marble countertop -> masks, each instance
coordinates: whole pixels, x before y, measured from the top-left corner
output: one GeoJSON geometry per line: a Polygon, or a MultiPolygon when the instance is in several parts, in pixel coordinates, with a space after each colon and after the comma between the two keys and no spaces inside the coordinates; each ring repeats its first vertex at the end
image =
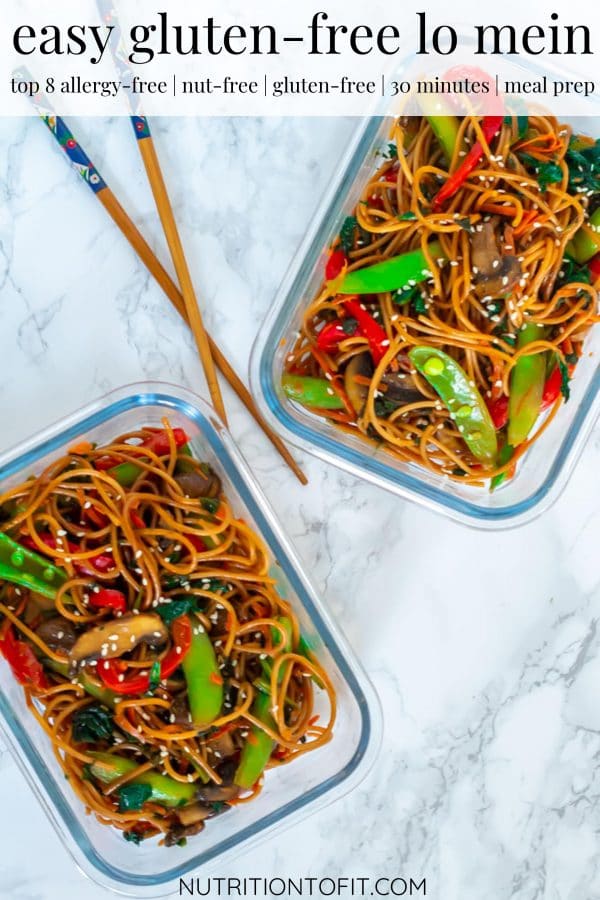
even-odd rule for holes
{"type": "MultiPolygon", "coordinates": [[[[369,876],[427,878],[427,896],[439,900],[588,900],[599,898],[600,756],[600,594],[598,561],[600,429],[596,429],[564,494],[546,515],[523,529],[496,534],[467,530],[299,453],[311,486],[301,488],[234,397],[225,392],[232,433],[378,690],[385,712],[384,748],[374,770],[357,791],[228,867],[223,876],[369,876]]],[[[0,121],[0,421],[2,450],[111,388],[147,378],[177,382],[207,393],[189,334],[94,198],[68,168],[41,122],[31,119],[0,121]]],[[[155,136],[210,329],[242,373],[246,372],[251,343],[353,126],[348,120],[171,120],[156,121],[155,136]]],[[[4,747],[0,743],[0,894],[10,900],[96,900],[110,896],[75,869],[4,747]]],[[[167,254],[127,120],[73,122],[82,143],[164,260],[167,254]]]]}

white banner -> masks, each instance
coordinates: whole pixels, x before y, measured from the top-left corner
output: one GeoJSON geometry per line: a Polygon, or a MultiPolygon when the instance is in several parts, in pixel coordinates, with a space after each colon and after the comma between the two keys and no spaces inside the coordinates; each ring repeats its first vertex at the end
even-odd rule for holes
{"type": "Polygon", "coordinates": [[[64,115],[127,115],[136,113],[183,116],[291,115],[358,115],[418,110],[433,101],[441,111],[494,113],[503,108],[512,113],[534,106],[558,115],[600,115],[598,71],[599,5],[579,1],[555,3],[551,9],[541,2],[489,4],[469,0],[413,6],[362,0],[302,0],[292,3],[258,0],[250,4],[226,0],[190,4],[187,0],[64,0],[53,4],[32,0],[1,0],[0,111],[6,115],[31,115],[31,99],[64,115]]]}

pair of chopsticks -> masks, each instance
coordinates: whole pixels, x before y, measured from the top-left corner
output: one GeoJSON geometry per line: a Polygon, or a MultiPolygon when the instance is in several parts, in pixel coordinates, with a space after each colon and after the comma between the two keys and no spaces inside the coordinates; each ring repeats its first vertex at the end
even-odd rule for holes
{"type": "MultiPolygon", "coordinates": [[[[153,193],[173,262],[182,290],[177,287],[139,230],[95,167],[62,118],[55,114],[46,98],[39,94],[33,99],[34,107],[53,135],[78,173],[87,184],[180,314],[192,330],[205,372],[213,404],[223,423],[228,424],[215,369],[215,362],[230,385],[257,423],[302,484],[307,484],[307,478],[282,440],[274,433],[257,408],[252,396],[218,345],[205,330],[178,230],[147,119],[139,116],[131,116],[141,155],[153,193]]],[[[15,75],[30,80],[29,73],[21,68],[15,75]]]]}

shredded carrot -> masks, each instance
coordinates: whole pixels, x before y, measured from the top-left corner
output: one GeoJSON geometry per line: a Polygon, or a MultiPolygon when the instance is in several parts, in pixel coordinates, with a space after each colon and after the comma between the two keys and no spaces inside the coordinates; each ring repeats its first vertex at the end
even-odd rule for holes
{"type": "Polygon", "coordinates": [[[509,204],[503,205],[504,204],[486,203],[480,207],[481,211],[513,218],[517,215],[517,209],[509,204]]]}
{"type": "Polygon", "coordinates": [[[552,133],[545,133],[547,134],[537,135],[532,138],[526,139],[518,143],[514,147],[515,151],[523,150],[527,150],[528,154],[537,159],[542,159],[555,154],[562,149],[562,142],[552,133]]]}
{"type": "Polygon", "coordinates": [[[221,737],[227,733],[233,730],[237,727],[235,722],[229,722],[214,732],[207,738],[207,742],[209,743],[221,737]]]}
{"type": "Polygon", "coordinates": [[[94,447],[90,442],[85,441],[75,445],[69,449],[69,454],[80,455],[85,455],[93,451],[94,447]]]}
{"type": "Polygon", "coordinates": [[[529,210],[524,213],[520,223],[517,227],[514,228],[514,236],[519,237],[532,225],[534,221],[539,221],[541,222],[544,217],[534,210],[529,210]]]}

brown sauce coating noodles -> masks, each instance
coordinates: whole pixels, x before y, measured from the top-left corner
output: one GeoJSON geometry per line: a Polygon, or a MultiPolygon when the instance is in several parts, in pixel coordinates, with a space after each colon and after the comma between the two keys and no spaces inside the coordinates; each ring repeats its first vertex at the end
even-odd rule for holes
{"type": "Polygon", "coordinates": [[[69,783],[88,810],[102,822],[122,830],[134,842],[160,834],[173,844],[202,829],[207,818],[255,796],[262,789],[262,770],[286,764],[330,741],[336,710],[335,693],[327,674],[303,642],[294,609],[278,594],[266,548],[253,529],[233,512],[214,471],[187,453],[186,436],[163,421],[164,428],[124,433],[106,446],[78,445],[39,474],[0,496],[1,531],[61,570],[66,578],[53,599],[0,579],[0,647],[24,687],[28,707],[48,736],[69,783]],[[192,692],[185,663],[193,653],[182,641],[201,646],[202,661],[214,669],[195,671],[220,698],[207,724],[192,723],[192,692]],[[236,783],[245,753],[261,743],[260,734],[271,739],[254,784],[236,783]],[[157,775],[167,778],[167,789],[188,798],[178,804],[167,802],[144,781],[157,775]],[[80,659],[79,649],[96,634],[103,634],[98,652],[80,659]],[[118,771],[102,760],[102,753],[119,757],[118,771]],[[136,633],[136,624],[152,622],[142,635],[136,633]],[[127,692],[141,678],[147,689],[127,692]],[[261,695],[268,698],[267,715],[258,702],[261,695]],[[119,642],[130,636],[131,643],[123,649],[119,642]]]}
{"type": "MultiPolygon", "coordinates": [[[[408,353],[416,346],[438,347],[456,360],[488,404],[509,395],[511,376],[516,363],[525,353],[549,351],[557,362],[572,366],[592,325],[597,322],[598,287],[583,280],[560,283],[567,246],[586,219],[589,197],[568,191],[569,173],[566,158],[572,131],[551,117],[529,116],[527,137],[519,141],[512,126],[505,123],[490,149],[485,141],[482,160],[442,211],[434,211],[433,197],[482,134],[480,121],[473,116],[461,119],[451,169],[426,118],[399,119],[390,134],[395,152],[383,160],[366,185],[353,213],[357,224],[347,258],[350,273],[421,247],[431,273],[410,302],[398,302],[391,291],[359,297],[386,333],[390,345],[384,359],[362,383],[368,388],[362,409],[349,402],[343,376],[352,358],[369,350],[367,337],[350,333],[331,350],[318,345],[319,333],[330,323],[344,317],[345,296],[336,292],[336,280],[327,281],[304,311],[300,333],[287,355],[286,370],[291,375],[326,377],[343,400],[342,410],[313,409],[346,433],[357,434],[405,463],[415,463],[437,474],[478,486],[507,470],[537,440],[559,408],[560,396],[508,463],[484,468],[469,450],[447,408],[427,381],[406,363],[408,353]],[[516,257],[522,272],[506,297],[496,291],[485,297],[476,288],[479,273],[473,259],[473,235],[491,221],[504,251],[516,257]],[[410,376],[417,395],[387,407],[381,403],[390,371],[396,378],[410,376]],[[541,190],[539,181],[518,153],[522,150],[541,163],[552,158],[562,177],[541,190]],[[524,349],[516,346],[517,335],[526,322],[544,326],[546,337],[524,349]],[[432,258],[429,247],[437,239],[447,260],[432,258]]],[[[339,239],[331,251],[341,250],[339,239]]]]}

